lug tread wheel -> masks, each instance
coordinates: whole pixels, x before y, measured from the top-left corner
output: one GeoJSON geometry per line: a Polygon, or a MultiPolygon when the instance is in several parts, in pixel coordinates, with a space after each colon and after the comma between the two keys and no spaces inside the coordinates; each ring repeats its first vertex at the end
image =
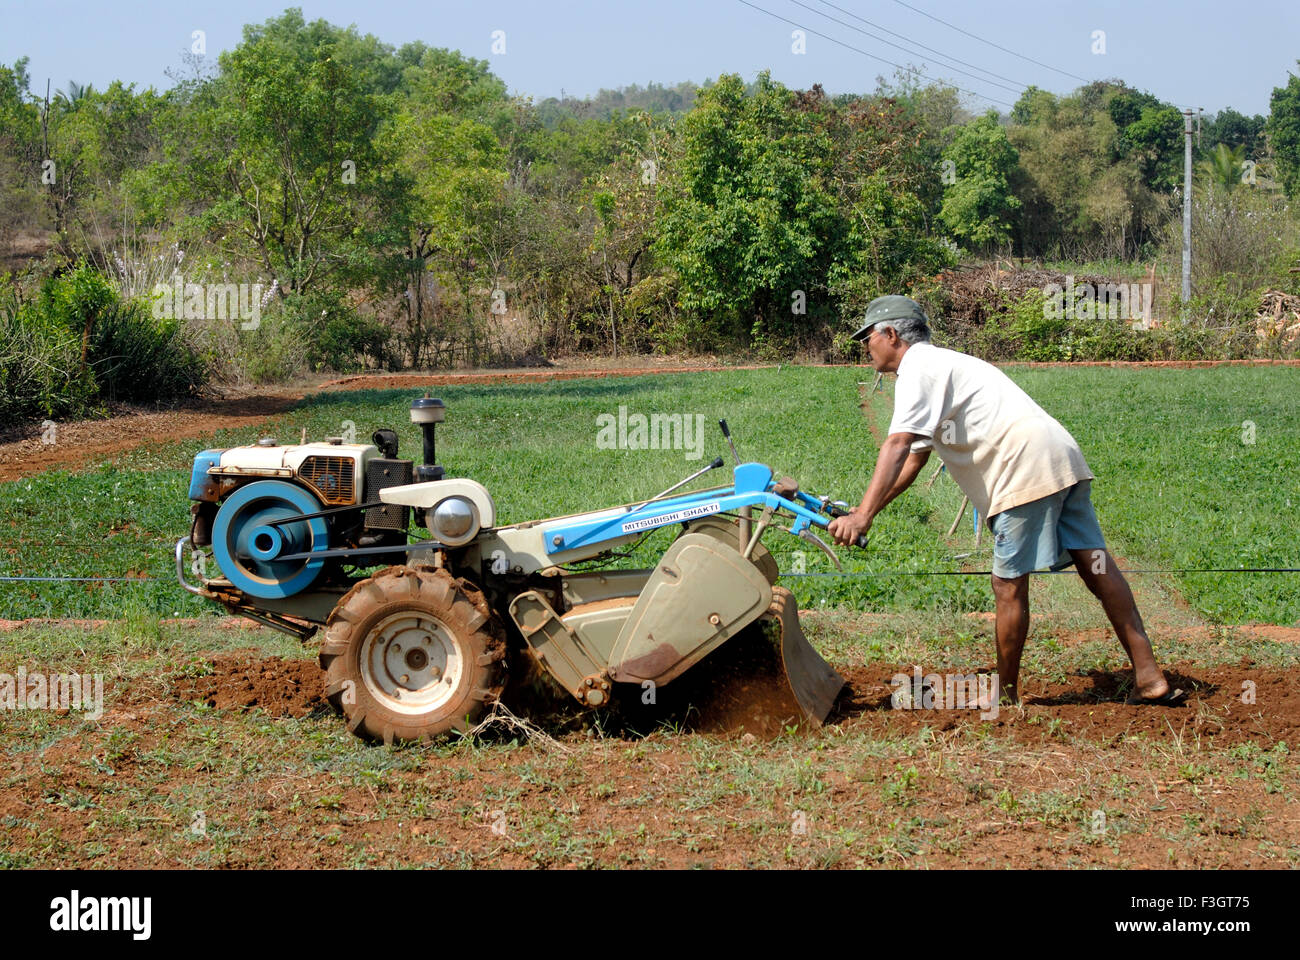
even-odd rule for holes
{"type": "MultiPolygon", "coordinates": [[[[398,741],[426,741],[453,730],[463,732],[502,691],[504,676],[505,638],[481,592],[470,581],[453,579],[445,570],[396,566],[383,569],[348,590],[328,617],[318,660],[325,673],[325,692],[330,703],[347,718],[348,730],[363,738],[388,744],[398,741]],[[422,711],[417,705],[403,710],[402,688],[390,692],[380,687],[373,674],[376,654],[396,642],[386,631],[393,624],[407,623],[414,618],[420,624],[436,621],[435,631],[453,646],[458,665],[448,694],[422,711]],[[369,680],[365,663],[371,664],[369,680]]],[[[411,692],[418,699],[421,690],[411,692]]]]}

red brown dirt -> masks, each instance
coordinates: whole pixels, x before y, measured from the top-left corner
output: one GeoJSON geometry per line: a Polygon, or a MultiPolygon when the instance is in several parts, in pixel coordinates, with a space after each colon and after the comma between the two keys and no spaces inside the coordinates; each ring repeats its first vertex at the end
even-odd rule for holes
{"type": "Polygon", "coordinates": [[[741,632],[670,683],[657,688],[654,705],[644,705],[635,687],[620,690],[619,710],[632,729],[652,730],[667,718],[684,731],[726,736],[750,735],[761,740],[772,740],[794,727],[803,725],[802,713],[785,676],[773,633],[752,627],[741,632]]]}
{"type": "MultiPolygon", "coordinates": [[[[1248,740],[1295,742],[1300,729],[1300,677],[1284,671],[1256,667],[1248,661],[1232,667],[1204,667],[1180,663],[1164,667],[1172,685],[1189,693],[1181,706],[1127,705],[1124,701],[1132,674],[1125,672],[1094,672],[1059,683],[1025,677],[1024,710],[1003,704],[996,718],[988,720],[995,736],[1006,736],[1021,743],[1070,738],[1106,743],[1137,735],[1156,742],[1196,735],[1229,747],[1248,740]],[[1243,683],[1253,682],[1254,704],[1242,703],[1243,683]]],[[[849,684],[829,722],[851,729],[895,733],[929,727],[943,732],[963,724],[984,722],[975,710],[904,710],[891,707],[891,679],[897,674],[913,675],[913,665],[885,666],[841,668],[849,684]]]]}
{"type": "MultiPolygon", "coordinates": [[[[1202,667],[1179,662],[1165,667],[1172,684],[1189,692],[1181,706],[1126,705],[1123,698],[1130,678],[1128,672],[1094,672],[1058,683],[1026,677],[1024,710],[1003,704],[997,717],[984,722],[976,710],[896,709],[891,706],[891,679],[897,674],[912,675],[914,665],[835,666],[848,683],[826,724],[850,733],[867,732],[894,736],[928,728],[946,732],[965,724],[990,723],[993,733],[1020,742],[1039,742],[1069,737],[1104,743],[1138,735],[1157,742],[1194,734],[1230,746],[1249,740],[1296,742],[1300,729],[1300,675],[1243,662],[1234,666],[1202,667]],[[1243,683],[1252,682],[1255,704],[1242,703],[1243,683]]],[[[210,674],[182,677],[171,685],[171,697],[183,701],[200,700],[217,709],[248,710],[259,707],[272,715],[300,717],[327,706],[316,660],[291,660],[236,652],[209,655],[210,674]]],[[[711,684],[682,690],[677,699],[696,704],[684,723],[687,730],[727,738],[751,733],[763,740],[782,733],[797,720],[792,697],[780,688],[778,673],[761,664],[752,676],[741,677],[741,665],[759,662],[748,654],[727,664],[719,697],[708,701],[711,684]]],[[[658,692],[665,698],[675,687],[670,684],[658,692]]],[[[674,710],[675,702],[659,704],[674,710]]]]}
{"type": "MultiPolygon", "coordinates": [[[[986,727],[990,743],[1013,744],[1012,751],[979,750],[984,766],[944,777],[945,752],[958,725],[984,723],[959,711],[903,711],[888,708],[888,679],[911,666],[838,667],[851,683],[829,730],[765,745],[708,737],[746,752],[744,763],[778,760],[792,751],[824,802],[806,836],[792,836],[788,825],[807,797],[773,784],[771,807],[740,790],[710,791],[707,784],[735,775],[700,762],[717,754],[666,732],[651,734],[652,750],[637,749],[638,738],[590,741],[576,731],[560,737],[570,752],[548,766],[536,751],[478,749],[388,768],[382,778],[356,780],[310,764],[238,776],[239,790],[209,816],[210,825],[246,839],[222,845],[186,837],[188,812],[223,773],[208,751],[193,748],[158,780],[158,756],[173,757],[178,706],[195,699],[232,714],[260,708],[273,716],[300,717],[322,708],[316,662],[233,651],[208,655],[212,675],[135,679],[105,714],[98,734],[64,737],[25,760],[17,754],[4,767],[25,773],[0,788],[0,815],[12,818],[10,850],[33,849],[45,860],[62,852],[86,866],[337,867],[355,865],[359,850],[387,864],[463,865],[464,854],[495,867],[652,865],[662,867],[826,866],[866,855],[866,865],[1039,868],[1047,864],[1212,867],[1286,866],[1285,850],[1300,841],[1289,793],[1269,790],[1260,779],[1204,779],[1181,758],[1184,745],[1293,742],[1300,719],[1300,677],[1248,664],[1207,668],[1175,663],[1170,670],[1193,694],[1184,708],[1129,707],[1118,701],[1123,673],[1072,677],[1061,683],[1029,684],[1033,699],[1024,712],[1008,708],[986,727]],[[1142,817],[1141,827],[1115,831],[1098,844],[1076,825],[1032,804],[1037,796],[1075,795],[1114,776],[1150,786],[1151,793],[1125,800],[1098,797],[1112,818],[1142,817]],[[933,751],[907,755],[901,764],[841,745],[842,734],[865,733],[885,744],[925,728],[934,732],[933,751]],[[547,844],[547,825],[560,815],[570,855],[547,844]],[[907,765],[916,781],[904,798],[887,789],[907,765]],[[1257,705],[1240,704],[1241,681],[1257,683],[1257,705]],[[142,824],[114,833],[117,817],[142,824]],[[132,806],[147,784],[148,807],[132,806]],[[499,812],[505,829],[498,835],[490,826],[499,812]],[[1155,742],[1156,754],[1133,745],[1155,742]],[[849,849],[842,831],[858,837],[849,849]],[[1173,759],[1158,759],[1161,743],[1173,759]],[[915,850],[896,849],[900,837],[915,850]],[[252,819],[270,826],[243,828],[252,819]]],[[[230,747],[251,766],[273,742],[244,727],[230,747]]],[[[220,713],[203,721],[221,731],[220,713]]]]}
{"type": "Polygon", "coordinates": [[[211,674],[181,678],[172,688],[175,696],[184,701],[200,701],[212,708],[244,710],[259,708],[274,717],[302,717],[315,710],[326,708],[322,673],[318,664],[309,660],[285,660],[278,657],[252,658],[235,654],[222,654],[211,659],[211,674]]]}
{"type": "Polygon", "coordinates": [[[57,469],[80,470],[121,453],[150,444],[209,434],[219,430],[256,425],[282,412],[301,397],[296,394],[262,394],[207,401],[202,407],[155,411],[130,410],[106,420],[86,420],[57,424],[57,443],[43,444],[38,427],[33,427],[34,435],[0,445],[0,482],[57,469]]]}

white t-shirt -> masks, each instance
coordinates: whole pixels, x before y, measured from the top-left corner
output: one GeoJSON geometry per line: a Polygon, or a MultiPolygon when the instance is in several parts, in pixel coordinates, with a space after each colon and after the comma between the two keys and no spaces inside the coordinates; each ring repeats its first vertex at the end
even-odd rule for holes
{"type": "Polygon", "coordinates": [[[915,343],[904,352],[897,373],[894,411],[889,433],[912,433],[928,439],[915,441],[912,450],[932,447],[981,516],[987,519],[1003,511],[1056,493],[1093,476],[1077,443],[1068,431],[1001,371],[983,360],[927,343],[915,343]]]}

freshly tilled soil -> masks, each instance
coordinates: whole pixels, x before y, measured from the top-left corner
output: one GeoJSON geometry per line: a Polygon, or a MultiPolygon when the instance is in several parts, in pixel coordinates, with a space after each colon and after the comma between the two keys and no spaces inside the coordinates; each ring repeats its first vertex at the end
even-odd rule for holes
{"type": "Polygon", "coordinates": [[[302,717],[318,710],[328,710],[324,692],[322,671],[314,660],[285,660],[278,657],[256,658],[221,653],[211,660],[211,673],[180,678],[172,688],[173,695],[182,701],[201,702],[210,707],[225,710],[247,710],[258,708],[275,717],[302,717]]]}
{"type": "MultiPolygon", "coordinates": [[[[891,706],[891,679],[897,674],[913,675],[913,664],[836,667],[848,682],[826,724],[847,733],[867,732],[894,735],[927,727],[946,732],[963,724],[988,722],[994,735],[1026,742],[1067,735],[1097,742],[1140,736],[1157,741],[1181,736],[1190,730],[1223,746],[1250,741],[1295,743],[1300,732],[1300,676],[1243,662],[1236,666],[1207,668],[1175,663],[1165,668],[1172,685],[1189,692],[1186,701],[1176,706],[1125,704],[1131,674],[1123,672],[1070,677],[1064,683],[1027,679],[1023,706],[1001,705],[997,717],[982,721],[976,709],[901,709],[891,706]],[[1242,702],[1246,682],[1252,683],[1253,705],[1242,702]]],[[[777,670],[755,657],[733,657],[722,670],[697,670],[695,683],[688,672],[678,682],[661,688],[654,712],[657,723],[671,717],[681,732],[728,738],[751,734],[762,740],[788,733],[799,724],[797,709],[777,670]]],[[[301,717],[327,708],[317,662],[226,653],[211,656],[209,672],[179,678],[171,687],[171,698],[226,710],[262,710],[274,717],[301,717]]],[[[623,715],[630,725],[624,736],[630,741],[647,731],[651,711],[629,706],[623,715]]],[[[622,692],[639,703],[640,688],[622,692]]],[[[557,705],[557,716],[570,714],[567,703],[557,705]]],[[[803,736],[816,737],[817,733],[803,724],[803,736]]]]}

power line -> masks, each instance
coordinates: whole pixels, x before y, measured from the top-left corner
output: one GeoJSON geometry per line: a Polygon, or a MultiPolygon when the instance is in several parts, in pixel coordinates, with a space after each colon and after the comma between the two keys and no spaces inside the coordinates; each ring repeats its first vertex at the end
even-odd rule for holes
{"type": "MultiPolygon", "coordinates": [[[[889,34],[900,38],[916,46],[937,56],[942,57],[971,68],[980,72],[1015,85],[1014,92],[1020,92],[1028,85],[1019,81],[1006,77],[950,55],[921,43],[905,35],[891,30],[864,18],[827,0],[819,0],[822,4],[838,11],[860,22],[889,34]]],[[[886,43],[891,42],[877,37],[864,31],[858,31],[886,43]]],[[[800,6],[806,6],[799,0],[790,0],[800,6]]],[[[979,77],[974,77],[982,82],[991,82],[979,77]]],[[[829,19],[833,19],[818,11],[814,11],[829,19]]],[[[852,29],[859,29],[846,24],[852,29]]],[[[811,6],[806,8],[812,10],[811,6]]],[[[900,46],[899,49],[906,49],[900,46]]],[[[891,43],[890,45],[899,46],[891,43]]]]}
{"type": "MultiPolygon", "coordinates": [[[[789,0],[794,4],[835,23],[910,54],[923,57],[924,55],[838,19],[813,8],[798,0],[789,0]]],[[[1022,90],[1016,87],[1010,87],[996,81],[989,80],[947,63],[938,62],[938,65],[954,71],[983,83],[987,83],[1015,94],[1020,94],[1022,90]]]]}
{"type": "Polygon", "coordinates": [[[1051,70],[1084,83],[1092,82],[1085,78],[1060,69],[1043,62],[1016,52],[986,39],[910,5],[902,0],[893,1],[910,10],[946,26],[956,31],[1011,55],[1051,70]]]}
{"type": "MultiPolygon", "coordinates": [[[[929,76],[913,68],[900,65],[803,25],[797,22],[756,5],[746,0],[737,0],[744,5],[809,33],[870,58],[887,64],[897,69],[936,83],[946,84],[948,81],[929,76]]],[[[980,99],[1010,107],[1015,105],[974,91],[953,85],[953,89],[969,94],[980,99]]]]}
{"type": "MultiPolygon", "coordinates": [[[[902,39],[911,44],[938,57],[945,58],[980,72],[1015,85],[1014,89],[972,74],[946,63],[940,61],[940,65],[982,82],[1018,93],[1035,84],[1028,84],[1005,76],[926,45],[905,34],[892,30],[858,15],[828,0],[816,0],[824,5],[883,32],[902,39]]],[[[903,6],[950,28],[1026,61],[1046,68],[1083,83],[1092,83],[1088,79],[1026,56],[987,40],[899,0],[895,0],[903,6]]],[[[834,22],[909,53],[916,53],[907,48],[832,17],[798,0],[789,1],[834,22]]],[[[1182,109],[1198,109],[1185,104],[1168,101],[1160,101],[1165,105],[1178,107],[1182,109]]],[[[1005,103],[994,99],[992,102],[1005,103]]]]}

